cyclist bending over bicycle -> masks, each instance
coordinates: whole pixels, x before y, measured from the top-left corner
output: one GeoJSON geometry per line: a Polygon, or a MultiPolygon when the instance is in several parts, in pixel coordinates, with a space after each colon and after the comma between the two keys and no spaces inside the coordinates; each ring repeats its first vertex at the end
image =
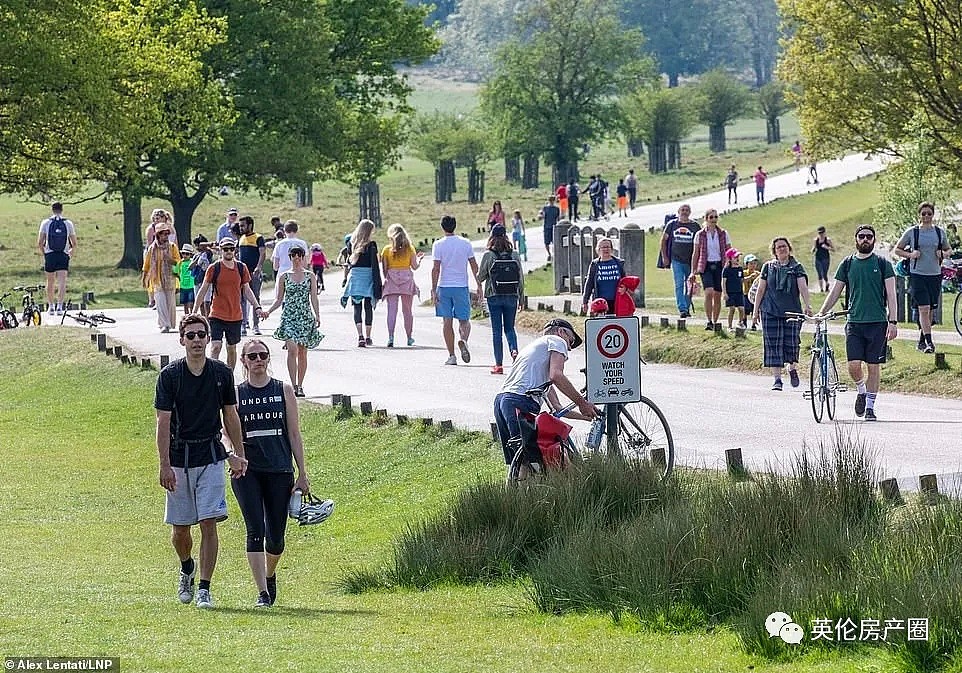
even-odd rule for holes
{"type": "Polygon", "coordinates": [[[582,340],[568,321],[554,318],[543,326],[543,335],[521,350],[500,392],[494,399],[494,413],[505,458],[505,462],[508,466],[523,443],[518,417],[519,413],[538,414],[540,402],[526,392],[551,384],[547,391],[547,399],[553,411],[562,408],[556,389],[577,405],[577,413],[573,409],[566,417],[590,421],[601,411],[584,398],[563,372],[569,350],[581,346],[582,340]]]}

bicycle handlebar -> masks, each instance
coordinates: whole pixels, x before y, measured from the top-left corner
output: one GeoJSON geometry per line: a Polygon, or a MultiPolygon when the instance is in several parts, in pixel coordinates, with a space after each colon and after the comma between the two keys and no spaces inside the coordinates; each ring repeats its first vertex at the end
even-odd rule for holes
{"type": "Polygon", "coordinates": [[[791,312],[785,312],[787,320],[799,322],[803,321],[810,322],[823,322],[848,315],[849,311],[847,309],[842,311],[833,311],[825,315],[817,314],[810,316],[803,313],[791,312]]]}
{"type": "Polygon", "coordinates": [[[42,286],[36,285],[31,286],[16,286],[12,288],[14,291],[25,292],[38,292],[42,290],[42,286]]]}

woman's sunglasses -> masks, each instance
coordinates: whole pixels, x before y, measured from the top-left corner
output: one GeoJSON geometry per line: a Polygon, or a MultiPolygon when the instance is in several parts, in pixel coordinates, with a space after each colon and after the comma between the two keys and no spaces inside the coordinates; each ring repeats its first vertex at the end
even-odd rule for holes
{"type": "Polygon", "coordinates": [[[266,352],[251,352],[244,355],[250,361],[255,361],[259,359],[266,362],[270,357],[270,353],[266,352]]]}

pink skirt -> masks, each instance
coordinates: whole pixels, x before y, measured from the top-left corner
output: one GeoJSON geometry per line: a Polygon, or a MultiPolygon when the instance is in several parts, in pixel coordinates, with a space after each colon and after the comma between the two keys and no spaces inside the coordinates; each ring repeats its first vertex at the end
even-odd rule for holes
{"type": "Polygon", "coordinates": [[[404,268],[402,269],[388,269],[383,282],[382,297],[393,295],[415,295],[420,296],[419,289],[415,283],[413,272],[410,268],[404,268]]]}

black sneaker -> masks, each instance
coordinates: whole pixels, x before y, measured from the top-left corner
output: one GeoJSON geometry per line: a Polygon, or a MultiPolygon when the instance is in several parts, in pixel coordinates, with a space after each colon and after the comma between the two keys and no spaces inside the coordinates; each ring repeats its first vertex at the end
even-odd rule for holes
{"type": "Polygon", "coordinates": [[[928,354],[934,354],[936,351],[934,344],[930,343],[926,343],[922,349],[922,352],[928,354]]]}
{"type": "Polygon", "coordinates": [[[271,606],[275,603],[277,595],[277,580],[276,575],[266,578],[267,586],[267,591],[270,601],[271,606]]]}
{"type": "Polygon", "coordinates": [[[712,322],[708,321],[705,328],[705,331],[714,331],[714,326],[712,322]]]}
{"type": "Polygon", "coordinates": [[[686,319],[690,317],[690,313],[687,311],[681,311],[679,317],[683,319],[686,319]]]}
{"type": "Polygon", "coordinates": [[[877,418],[875,414],[874,409],[870,408],[865,410],[864,421],[877,421],[877,418]]]}
{"type": "Polygon", "coordinates": [[[927,345],[924,341],[919,341],[916,346],[918,351],[921,352],[925,352],[927,345]]]}
{"type": "Polygon", "coordinates": [[[855,405],[855,412],[856,416],[861,417],[865,414],[866,410],[866,393],[858,393],[856,398],[855,405]]]}
{"type": "Polygon", "coordinates": [[[799,387],[800,383],[799,375],[797,370],[790,370],[789,372],[791,387],[795,388],[799,387]]]}
{"type": "Polygon", "coordinates": [[[259,594],[255,604],[255,608],[269,608],[272,604],[271,599],[267,591],[263,591],[259,593],[259,594]]]}
{"type": "Polygon", "coordinates": [[[782,391],[783,389],[783,383],[781,379],[776,379],[773,384],[771,390],[774,391],[782,391]]]}

